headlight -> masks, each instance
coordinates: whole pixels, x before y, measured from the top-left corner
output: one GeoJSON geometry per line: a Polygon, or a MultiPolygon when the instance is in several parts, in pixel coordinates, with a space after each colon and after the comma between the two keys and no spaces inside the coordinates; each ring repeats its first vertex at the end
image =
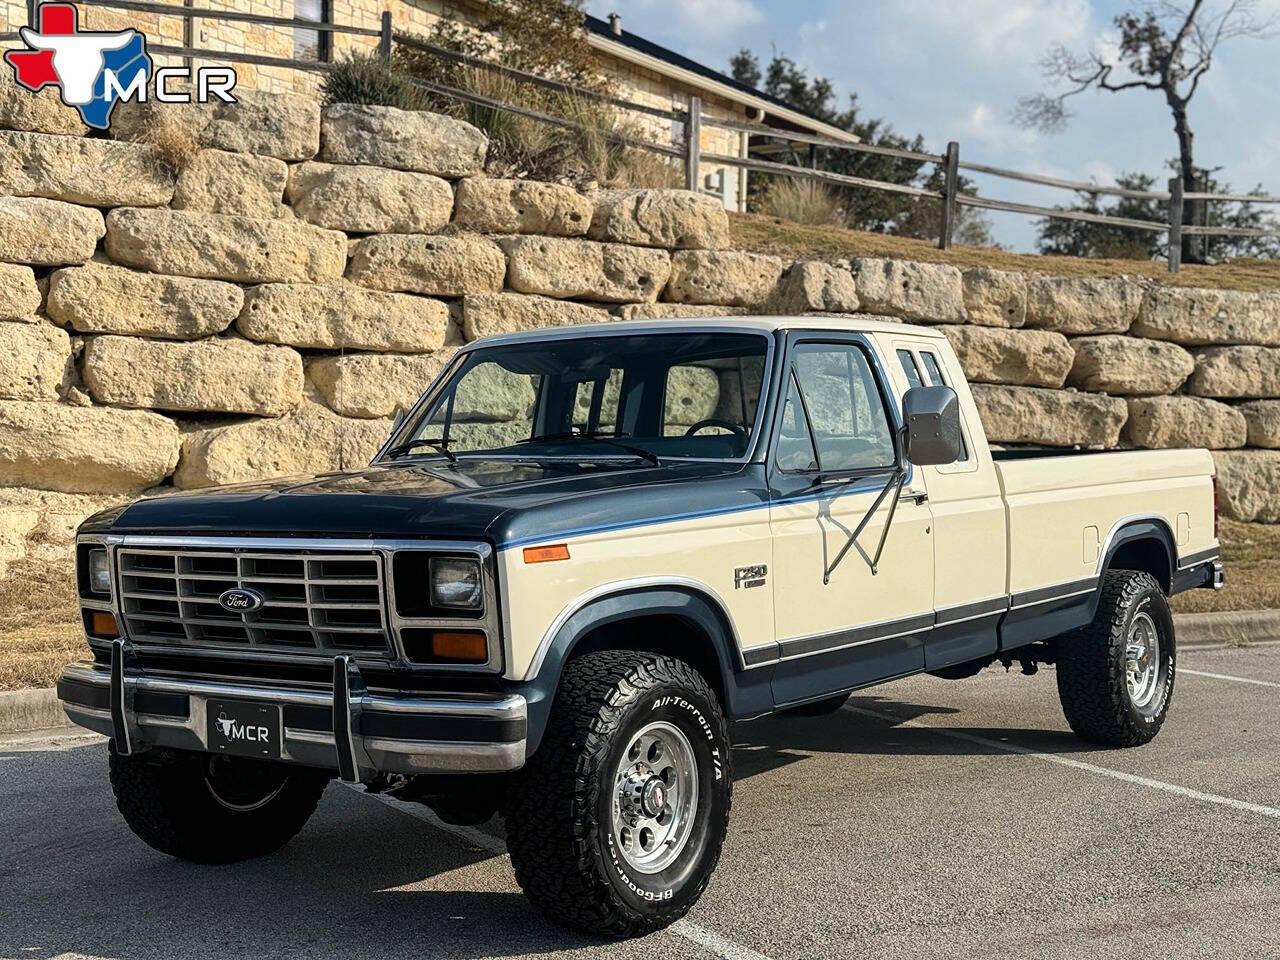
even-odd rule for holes
{"type": "Polygon", "coordinates": [[[432,558],[429,563],[430,596],[432,606],[475,610],[481,607],[483,590],[480,564],[477,560],[453,558],[432,558]]]}
{"type": "Polygon", "coordinates": [[[110,569],[107,551],[101,548],[95,548],[87,551],[87,560],[88,584],[91,591],[96,594],[109,595],[111,591],[111,580],[110,569]]]}

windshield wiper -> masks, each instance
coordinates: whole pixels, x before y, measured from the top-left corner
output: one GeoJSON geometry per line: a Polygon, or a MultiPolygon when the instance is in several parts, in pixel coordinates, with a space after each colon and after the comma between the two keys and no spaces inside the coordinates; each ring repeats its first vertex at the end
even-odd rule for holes
{"type": "Polygon", "coordinates": [[[434,448],[451,463],[457,463],[458,457],[448,449],[448,441],[443,439],[418,438],[392,447],[383,455],[390,458],[398,457],[412,452],[420,446],[430,446],[434,448]]]}
{"type": "Polygon", "coordinates": [[[658,456],[652,452],[639,447],[620,442],[617,434],[608,434],[596,431],[588,432],[564,432],[541,435],[516,441],[517,444],[527,444],[545,441],[555,441],[584,439],[615,447],[628,453],[635,457],[643,459],[655,466],[660,466],[661,462],[658,456]]]}

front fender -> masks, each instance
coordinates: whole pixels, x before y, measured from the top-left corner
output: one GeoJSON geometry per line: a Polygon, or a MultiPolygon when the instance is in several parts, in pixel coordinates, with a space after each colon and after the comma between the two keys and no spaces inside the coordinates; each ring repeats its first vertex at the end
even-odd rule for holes
{"type": "Polygon", "coordinates": [[[628,588],[586,601],[563,622],[546,648],[535,676],[514,688],[526,698],[528,709],[527,753],[531,755],[539,746],[565,665],[583,639],[599,629],[647,616],[674,616],[694,626],[711,649],[698,651],[703,662],[714,662],[718,676],[708,680],[723,693],[725,713],[733,720],[769,713],[773,706],[770,685],[772,666],[745,670],[728,615],[716,600],[693,587],[672,585],[628,588]]]}

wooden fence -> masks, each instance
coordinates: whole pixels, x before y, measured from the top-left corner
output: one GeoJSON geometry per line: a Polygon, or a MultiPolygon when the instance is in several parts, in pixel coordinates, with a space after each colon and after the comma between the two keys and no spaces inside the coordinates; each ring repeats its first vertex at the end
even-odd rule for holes
{"type": "MultiPolygon", "coordinates": [[[[684,133],[678,145],[663,144],[607,132],[602,135],[623,145],[660,154],[681,162],[688,189],[700,190],[700,169],[704,163],[828,184],[890,192],[935,200],[942,205],[938,243],[941,250],[952,247],[957,206],[1098,224],[1168,235],[1168,267],[1172,273],[1180,268],[1183,238],[1193,236],[1267,237],[1280,235],[1278,230],[1206,226],[1204,212],[1208,203],[1280,203],[1280,197],[1186,191],[1181,178],[1170,178],[1168,191],[1145,191],[1045,176],[960,160],[960,145],[952,140],[941,155],[840,140],[704,115],[700,97],[690,96],[685,110],[666,110],[589,91],[503,65],[476,59],[429,43],[416,35],[393,32],[391,13],[384,11],[376,28],[134,0],[74,0],[78,5],[104,7],[186,19],[237,21],[298,30],[376,38],[378,55],[389,63],[397,45],[533,85],[600,102],[628,111],[681,124],[684,133]],[[1086,194],[1150,200],[1169,204],[1166,223],[1006,201],[960,191],[960,170],[1086,194]],[[817,170],[814,160],[817,148],[875,154],[936,166],[943,173],[941,190],[817,170]],[[700,140],[703,125],[810,146],[810,166],[702,151],[700,140]]],[[[322,59],[286,58],[147,42],[150,51],[169,55],[322,72],[333,65],[322,59]]],[[[433,94],[567,128],[585,129],[572,120],[454,87],[417,78],[414,82],[433,94]]],[[[35,23],[38,0],[28,0],[28,23],[35,23]]],[[[17,32],[0,35],[0,41],[18,40],[17,32]]]]}

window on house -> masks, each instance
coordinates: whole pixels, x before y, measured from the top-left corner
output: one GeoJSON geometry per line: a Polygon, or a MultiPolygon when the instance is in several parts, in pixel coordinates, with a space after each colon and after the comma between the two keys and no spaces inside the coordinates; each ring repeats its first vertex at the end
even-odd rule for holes
{"type": "MultiPolygon", "coordinates": [[[[327,61],[331,60],[331,42],[332,34],[328,32],[303,28],[293,28],[293,58],[299,60],[312,60],[327,61]]],[[[294,0],[294,19],[323,23],[331,22],[330,0],[294,0]]]]}

